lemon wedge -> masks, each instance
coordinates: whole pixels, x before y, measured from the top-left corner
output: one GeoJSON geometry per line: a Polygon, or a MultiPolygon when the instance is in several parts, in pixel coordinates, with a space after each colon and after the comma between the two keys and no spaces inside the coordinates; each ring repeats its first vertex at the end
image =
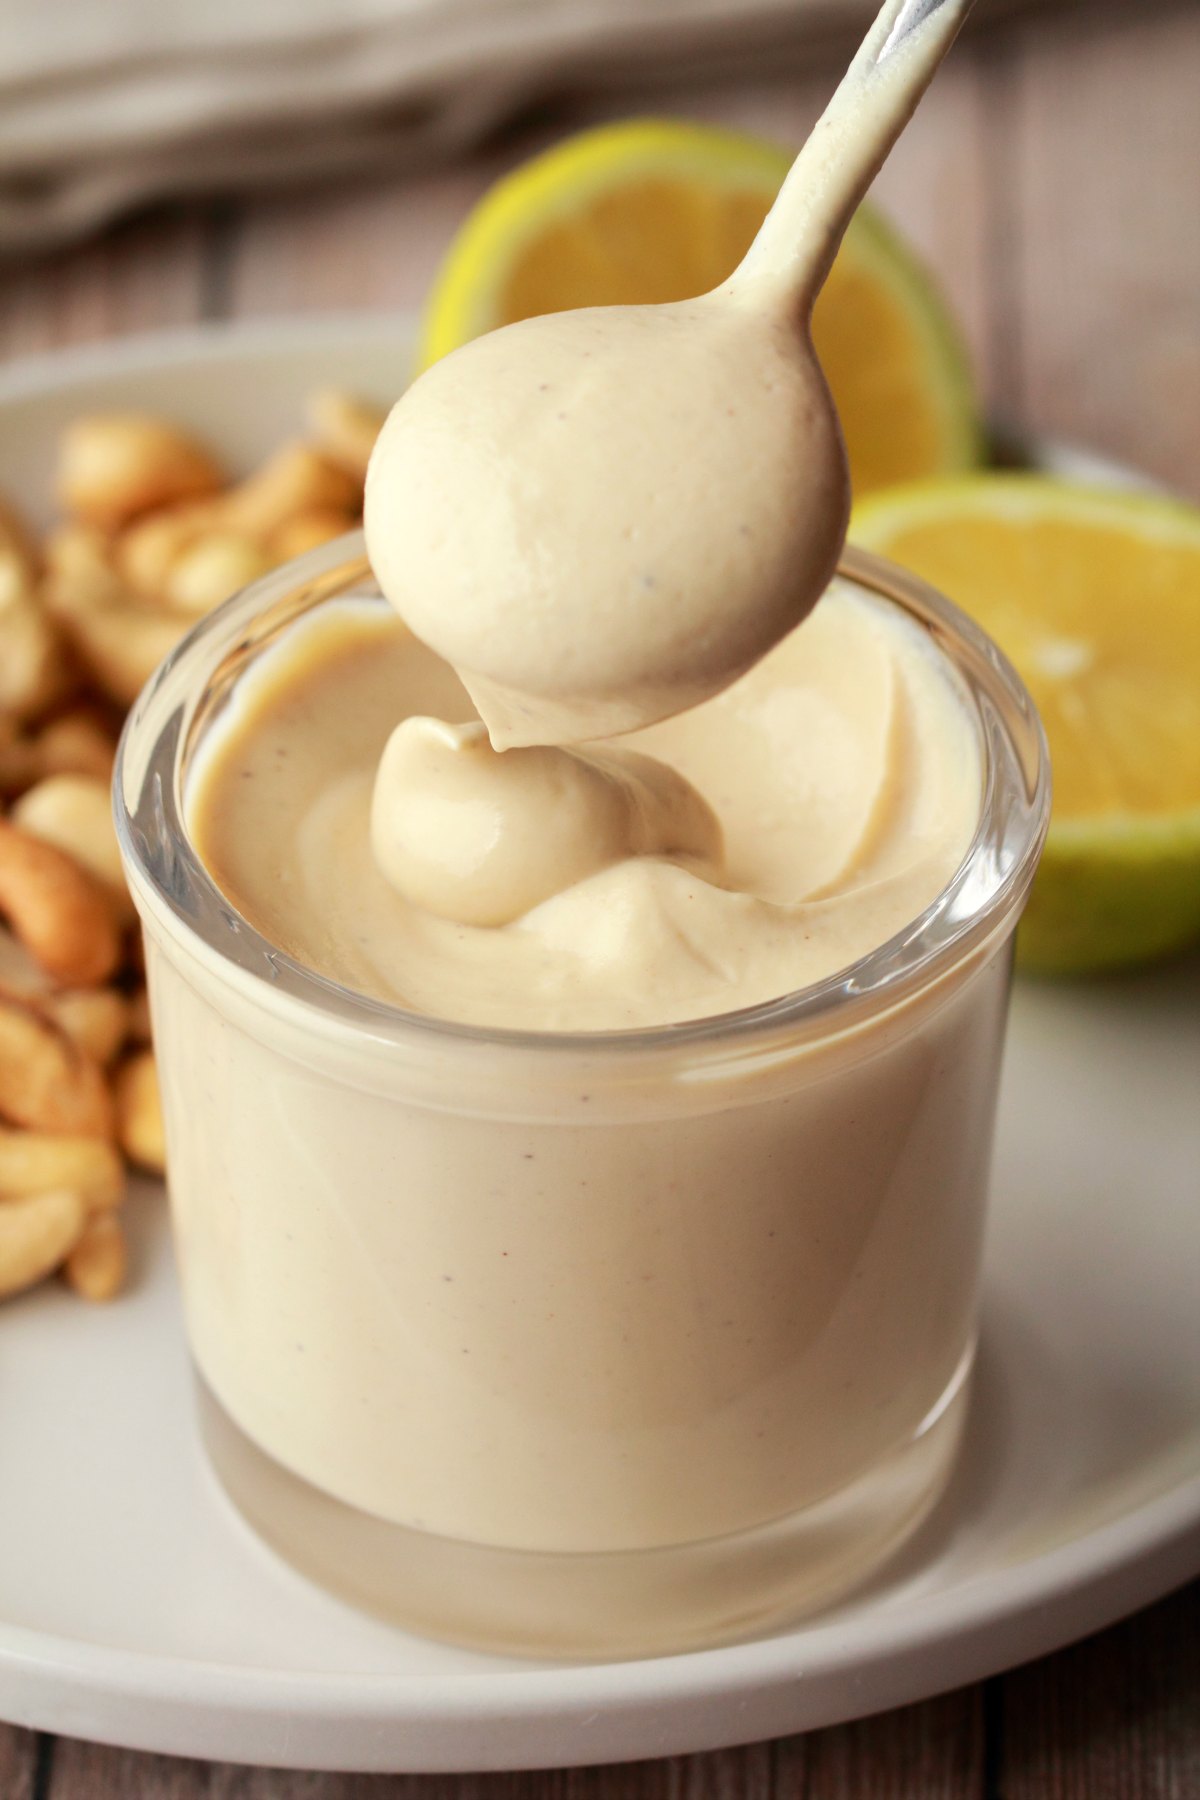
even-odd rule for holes
{"type": "Polygon", "coordinates": [[[1017,944],[1022,966],[1047,973],[1079,973],[1139,962],[1175,949],[1200,934],[1200,511],[1172,498],[1073,486],[1041,476],[997,473],[910,485],[873,497],[854,509],[850,538],[915,572],[974,616],[1016,664],[1039,707],[1050,745],[1054,796],[1049,837],[1017,944]]]}

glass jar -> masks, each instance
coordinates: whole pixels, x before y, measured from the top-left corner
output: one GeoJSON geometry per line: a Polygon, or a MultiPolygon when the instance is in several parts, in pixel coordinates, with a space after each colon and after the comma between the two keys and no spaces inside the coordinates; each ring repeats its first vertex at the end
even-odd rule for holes
{"type": "Polygon", "coordinates": [[[982,1230],[1014,932],[1049,814],[1045,744],[1031,701],[1006,659],[957,609],[897,569],[848,550],[842,577],[907,612],[947,660],[978,726],[984,782],[978,830],[960,869],[923,914],[847,970],[765,1005],[665,1028],[574,1035],[483,1029],[410,1013],[348,990],[292,960],[239,916],[208,875],[188,836],[185,799],[190,767],[248,667],[311,609],[375,591],[357,541],[344,539],[273,573],[196,627],[145,689],[125,728],[116,778],[118,828],[129,881],[143,921],[179,1267],[204,1440],[225,1489],[263,1536],[308,1573],[372,1610],[432,1635],[524,1653],[643,1655],[712,1644],[764,1629],[828,1601],[862,1579],[911,1532],[944,1487],[963,1427],[975,1341],[982,1230]]]}

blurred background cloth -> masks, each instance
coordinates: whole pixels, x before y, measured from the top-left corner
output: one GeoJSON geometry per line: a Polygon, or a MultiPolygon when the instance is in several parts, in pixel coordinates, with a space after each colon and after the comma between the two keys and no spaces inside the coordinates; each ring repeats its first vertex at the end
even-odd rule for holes
{"type": "Polygon", "coordinates": [[[188,193],[229,191],[379,167],[414,166],[463,150],[533,104],[568,93],[621,87],[633,96],[640,81],[744,72],[823,57],[855,40],[876,0],[0,0],[0,251],[47,246],[79,235],[138,204],[188,193]]]}

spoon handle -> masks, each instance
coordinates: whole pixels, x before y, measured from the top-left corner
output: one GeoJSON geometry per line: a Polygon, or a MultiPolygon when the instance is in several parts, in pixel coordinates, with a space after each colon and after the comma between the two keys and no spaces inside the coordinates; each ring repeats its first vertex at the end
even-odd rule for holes
{"type": "Polygon", "coordinates": [[[947,53],[974,0],[885,0],[845,75],[795,161],[769,213],[725,291],[757,304],[779,304],[809,312],[829,271],[846,226],[947,53]]]}

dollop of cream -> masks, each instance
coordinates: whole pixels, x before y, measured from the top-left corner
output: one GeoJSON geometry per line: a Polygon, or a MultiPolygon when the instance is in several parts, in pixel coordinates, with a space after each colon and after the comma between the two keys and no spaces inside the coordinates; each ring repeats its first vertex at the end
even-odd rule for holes
{"type": "Polygon", "coordinates": [[[802,322],[742,300],[732,287],[696,301],[672,305],[597,308],[522,321],[469,343],[425,372],[393,408],[374,450],[366,485],[365,526],[369,557],[383,592],[413,632],[457,670],[497,748],[581,742],[625,733],[690,708],[730,685],[805,618],[832,577],[849,513],[846,454],[831,400],[802,322]]]}
{"type": "Polygon", "coordinates": [[[682,774],[650,757],[614,747],[587,754],[542,745],[497,753],[481,723],[452,724],[420,715],[405,719],[390,736],[376,775],[371,808],[371,847],[380,870],[404,900],[439,917],[474,926],[501,927],[604,868],[638,856],[659,856],[683,863],[712,883],[721,882],[722,831],[712,810],[682,774]]]}

